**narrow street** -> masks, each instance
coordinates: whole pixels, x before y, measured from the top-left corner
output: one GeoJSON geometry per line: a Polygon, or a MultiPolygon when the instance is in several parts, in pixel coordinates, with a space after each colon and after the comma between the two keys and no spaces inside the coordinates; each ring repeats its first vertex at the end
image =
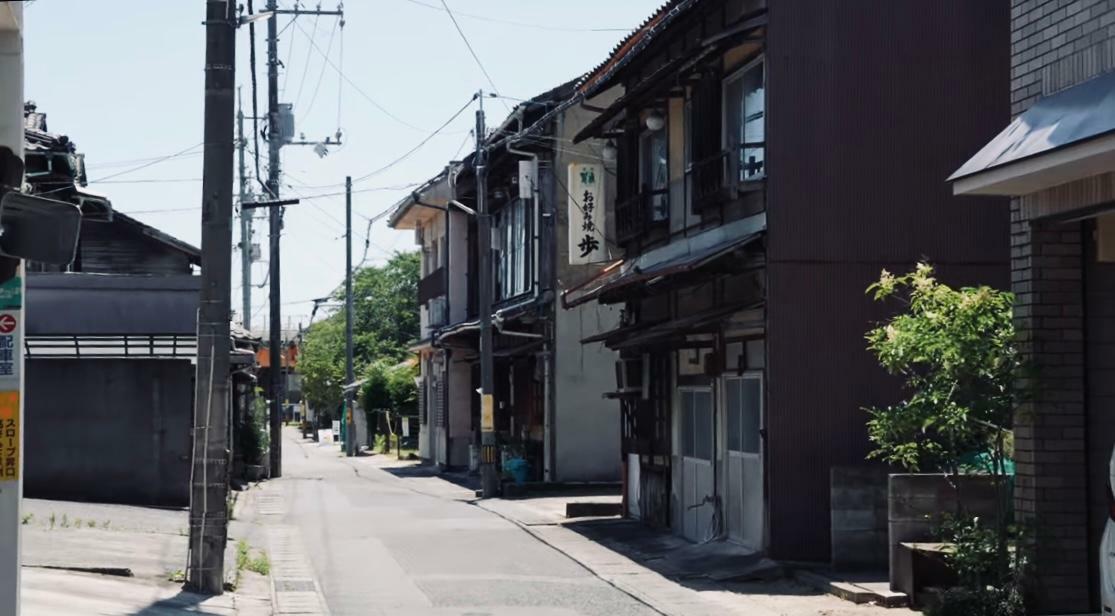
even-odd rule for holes
{"type": "MultiPolygon", "coordinates": [[[[437,481],[416,490],[385,470],[363,462],[369,459],[343,459],[334,447],[322,447],[302,441],[290,428],[284,434],[284,478],[266,484],[266,491],[279,491],[284,509],[279,523],[294,529],[309,557],[330,611],[334,616],[378,614],[438,615],[615,616],[653,614],[657,613],[603,581],[577,563],[543,543],[510,522],[465,501],[468,492],[437,481]]],[[[282,576],[281,554],[274,554],[276,579],[282,576]]],[[[276,613],[283,613],[281,591],[276,613]]]]}

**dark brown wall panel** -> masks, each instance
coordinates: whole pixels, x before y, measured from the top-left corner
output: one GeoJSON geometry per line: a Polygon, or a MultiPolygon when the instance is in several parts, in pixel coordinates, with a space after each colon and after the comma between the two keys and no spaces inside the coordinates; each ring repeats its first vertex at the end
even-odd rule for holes
{"type": "Polygon", "coordinates": [[[1007,203],[1003,200],[953,197],[945,179],[1009,122],[1009,0],[858,0],[852,3],[823,0],[784,0],[769,3],[768,133],[770,260],[906,261],[925,256],[937,262],[1003,261],[1008,253],[1007,203]]]}
{"type": "MultiPolygon", "coordinates": [[[[768,311],[767,461],[769,488],[770,550],[774,557],[795,560],[827,561],[829,557],[829,479],[832,466],[869,464],[864,458],[871,449],[867,436],[865,407],[895,404],[901,397],[899,382],[887,375],[867,349],[864,334],[900,306],[875,302],[864,292],[885,266],[892,271],[906,271],[906,264],[775,264],[768,265],[769,302],[779,308],[768,311]]],[[[999,267],[944,265],[938,271],[941,280],[956,286],[973,285],[999,276],[999,267]]]]}

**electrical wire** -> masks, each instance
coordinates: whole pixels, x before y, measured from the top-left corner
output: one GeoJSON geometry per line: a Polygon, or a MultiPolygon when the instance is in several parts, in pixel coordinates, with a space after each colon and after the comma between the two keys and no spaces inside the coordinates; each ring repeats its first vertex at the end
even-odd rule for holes
{"type": "MultiPolygon", "coordinates": [[[[256,29],[254,21],[249,24],[250,54],[250,68],[252,99],[253,138],[254,142],[253,158],[256,173],[255,178],[264,190],[264,194],[273,199],[275,196],[264,181],[261,173],[260,152],[260,139],[258,104],[258,91],[256,45],[256,29]]],[[[249,14],[254,14],[253,0],[247,0],[249,14]]]]}
{"type": "Polygon", "coordinates": [[[120,171],[91,181],[91,182],[100,182],[132,173],[145,169],[160,163],[180,157],[206,144],[202,142],[172,154],[155,158],[143,164],[120,171]]]}
{"type": "Polygon", "coordinates": [[[161,179],[147,179],[125,180],[110,180],[90,181],[89,184],[132,184],[155,183],[181,183],[202,182],[203,178],[163,178],[161,179]]]}
{"type": "MultiPolygon", "coordinates": [[[[415,130],[425,132],[426,129],[410,123],[400,118],[392,113],[377,101],[369,95],[346,75],[317,45],[312,39],[309,39],[311,46],[325,59],[325,63],[331,67],[339,76],[346,83],[378,110],[391,119],[402,125],[415,130]]],[[[297,28],[304,36],[308,36],[300,24],[295,24],[297,28]]]]}
{"type": "MultiPolygon", "coordinates": [[[[305,60],[299,87],[294,103],[296,109],[301,99],[305,84],[306,78],[310,71],[310,60],[313,47],[307,47],[305,60]]],[[[315,15],[312,29],[309,37],[312,42],[316,36],[316,32],[320,19],[320,15],[315,15]]],[[[335,34],[335,25],[334,32],[335,34]]]]}
{"type": "MultiPolygon", "coordinates": [[[[322,68],[319,72],[315,87],[305,111],[302,117],[309,117],[317,98],[325,73],[325,65],[323,61],[322,68]]],[[[331,53],[337,30],[337,23],[335,23],[326,48],[326,58],[331,53]]]]}
{"type": "Polygon", "coordinates": [[[353,178],[353,183],[364,181],[385,171],[404,161],[419,150],[440,133],[456,119],[477,100],[478,95],[473,95],[470,99],[447,120],[412,148],[394,160],[385,165],[357,178],[353,178]]]}
{"type": "MultiPolygon", "coordinates": [[[[86,169],[98,169],[127,166],[136,165],[134,164],[154,161],[164,157],[156,156],[150,157],[134,159],[114,161],[98,163],[86,163],[86,169]]],[[[180,158],[199,156],[203,155],[203,151],[185,153],[180,158]]]]}
{"type": "MultiPolygon", "coordinates": [[[[631,28],[585,28],[554,26],[522,22],[497,18],[461,12],[457,12],[458,16],[476,20],[528,28],[543,30],[566,32],[630,32],[631,28]]],[[[443,10],[442,7],[417,0],[405,0],[413,4],[436,10],[443,10]]]]}
{"type": "MultiPolygon", "coordinates": [[[[441,0],[441,3],[461,38],[465,44],[476,63],[487,80],[493,91],[498,92],[500,90],[484,66],[467,37],[461,28],[456,18],[447,3],[447,0],[441,0]]],[[[501,100],[501,102],[507,109],[510,113],[510,108],[505,101],[501,100]]]]}

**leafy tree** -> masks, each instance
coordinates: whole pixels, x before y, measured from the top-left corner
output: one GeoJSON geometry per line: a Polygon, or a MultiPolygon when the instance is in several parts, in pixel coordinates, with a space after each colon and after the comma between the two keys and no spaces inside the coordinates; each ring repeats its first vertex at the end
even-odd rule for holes
{"type": "MultiPolygon", "coordinates": [[[[417,340],[419,333],[419,318],[417,291],[420,269],[420,258],[417,252],[397,253],[384,265],[361,268],[354,273],[353,296],[354,302],[354,372],[358,375],[364,374],[367,366],[382,359],[390,365],[397,364],[409,355],[408,347],[417,340]]],[[[310,326],[304,336],[298,368],[303,375],[303,392],[308,403],[316,409],[332,411],[343,402],[342,388],[345,381],[345,316],[342,309],[310,326]]],[[[335,301],[344,302],[344,288],[342,284],[332,296],[335,301]]]]}
{"type": "MultiPolygon", "coordinates": [[[[963,471],[961,462],[968,454],[979,453],[991,461],[982,471],[992,474],[999,506],[993,532],[982,530],[978,520],[965,517],[959,492],[957,518],[943,529],[958,547],[954,560],[969,580],[983,578],[971,572],[991,564],[990,578],[1006,583],[1013,576],[1012,565],[1021,561],[1011,558],[1006,547],[1011,534],[1008,520],[1005,476],[1014,410],[1021,393],[1016,387],[1024,365],[1014,344],[1015,332],[1012,316],[1013,294],[985,286],[955,289],[936,280],[932,267],[922,262],[912,272],[898,277],[884,270],[879,280],[867,289],[877,301],[892,299],[902,302],[907,308],[866,335],[868,346],[888,372],[904,379],[906,397],[897,404],[869,409],[868,434],[876,449],[869,455],[914,472],[945,470],[951,478],[963,471]]],[[[960,481],[953,485],[959,491],[960,481]]]]}
{"type": "Polygon", "coordinates": [[[905,379],[906,398],[893,406],[870,409],[869,435],[876,448],[871,455],[914,472],[942,470],[958,474],[962,456],[992,447],[994,473],[1002,473],[1016,396],[1015,380],[1021,369],[1021,358],[1013,343],[1015,335],[1012,318],[1013,294],[986,287],[954,289],[935,280],[933,267],[920,263],[913,272],[899,277],[884,270],[879,281],[868,288],[876,300],[896,299],[907,305],[907,310],[867,333],[868,346],[888,372],[905,379]]]}

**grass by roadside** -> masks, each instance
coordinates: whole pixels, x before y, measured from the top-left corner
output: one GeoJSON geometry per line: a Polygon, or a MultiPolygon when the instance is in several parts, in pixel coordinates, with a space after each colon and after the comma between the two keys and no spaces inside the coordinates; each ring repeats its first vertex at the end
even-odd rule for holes
{"type": "Polygon", "coordinates": [[[256,555],[253,556],[251,546],[244,540],[239,540],[236,545],[236,572],[234,586],[239,586],[243,572],[245,570],[265,576],[270,575],[271,565],[269,556],[265,550],[256,550],[256,555]]]}

